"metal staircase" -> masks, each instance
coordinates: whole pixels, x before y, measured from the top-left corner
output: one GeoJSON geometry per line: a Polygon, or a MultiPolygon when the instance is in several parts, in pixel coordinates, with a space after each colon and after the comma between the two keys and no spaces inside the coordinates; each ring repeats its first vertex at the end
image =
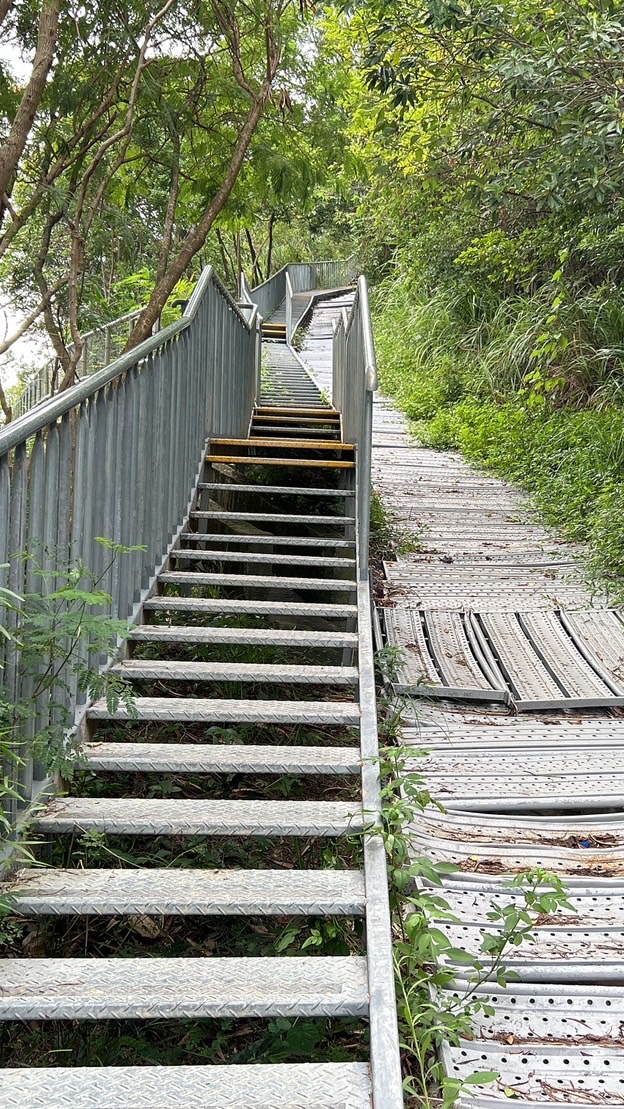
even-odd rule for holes
{"type": "MultiPolygon", "coordinates": [[[[364,432],[344,436],[345,413],[323,402],[299,408],[296,395],[317,389],[300,364],[283,384],[287,403],[254,405],[245,435],[233,420],[215,421],[221,400],[209,394],[199,407],[214,413],[188,508],[175,527],[160,567],[135,606],[135,624],[113,671],[133,686],[134,706],[110,710],[104,699],[84,707],[81,714],[83,775],[66,794],[25,810],[32,831],[46,838],[52,859],[56,839],[104,832],[113,846],[127,836],[140,838],[155,857],[141,868],[123,866],[23,868],[4,883],[14,898],[13,913],[31,918],[166,917],[364,918],[365,940],[359,955],[196,956],[189,952],[172,957],[20,957],[5,960],[0,970],[0,1019],[12,1022],[288,1018],[357,1018],[369,1027],[370,1059],[338,1062],[187,1066],[75,1066],[25,1067],[9,1051],[9,1065],[0,1074],[0,1104],[9,1107],[205,1107],[238,1106],[393,1109],[402,1103],[384,850],[380,838],[363,831],[379,820],[376,717],[369,590],[360,523],[364,432]],[[187,842],[199,837],[236,838],[240,865],[218,869],[160,866],[165,839],[187,842]],[[362,846],[361,865],[318,864],[318,840],[362,846]],[[301,865],[288,869],[271,865],[274,841],[296,840],[301,865]],[[182,797],[154,796],[153,784],[167,775],[195,783],[182,797]],[[260,796],[232,797],[232,784],[242,775],[269,784],[260,796]],[[283,798],[270,784],[286,774],[298,783],[297,799],[283,798]],[[266,862],[259,866],[257,842],[266,843],[266,862]]],[[[135,491],[134,510],[150,517],[140,500],[151,484],[146,469],[144,490],[135,491]]],[[[187,403],[199,404],[200,382],[185,385],[187,403]]],[[[245,383],[227,382],[244,409],[245,383]]],[[[366,365],[350,359],[366,393],[366,365]]],[[[176,402],[174,410],[185,427],[193,420],[176,402]]],[[[79,400],[75,423],[79,434],[86,401],[79,400]]],[[[135,381],[135,400],[123,410],[132,419],[140,384],[135,381]]],[[[109,435],[114,422],[100,420],[100,432],[109,435]]],[[[257,322],[246,325],[252,350],[257,322]]],[[[50,465],[48,422],[45,433],[46,465],[50,465]]],[[[258,361],[247,370],[258,381],[258,361]]],[[[122,375],[115,394],[128,385],[122,375]]],[[[348,369],[348,349],[339,354],[348,369]]]]}

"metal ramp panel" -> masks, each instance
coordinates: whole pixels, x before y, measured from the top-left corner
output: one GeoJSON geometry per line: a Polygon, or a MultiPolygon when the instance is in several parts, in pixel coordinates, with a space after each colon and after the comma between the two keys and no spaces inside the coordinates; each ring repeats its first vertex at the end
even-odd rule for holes
{"type": "Polygon", "coordinates": [[[412,608],[399,604],[383,609],[388,642],[403,652],[395,686],[398,692],[427,697],[509,702],[518,712],[565,708],[602,708],[624,705],[624,684],[619,669],[624,666],[624,623],[613,609],[596,615],[592,610],[578,613],[565,611],[505,612],[460,612],[412,608]]]}

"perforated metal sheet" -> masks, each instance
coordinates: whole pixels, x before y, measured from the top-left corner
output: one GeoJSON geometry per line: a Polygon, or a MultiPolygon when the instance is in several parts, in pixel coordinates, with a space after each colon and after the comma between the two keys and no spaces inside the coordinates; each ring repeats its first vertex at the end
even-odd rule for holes
{"type": "MultiPolygon", "coordinates": [[[[476,1071],[495,1071],[499,1075],[493,1090],[501,1097],[517,1097],[522,1100],[573,1102],[587,1100],[602,1103],[614,1096],[621,1105],[624,1068],[624,1054],[613,1048],[586,1046],[581,1052],[571,1051],[567,1046],[554,1044],[545,1049],[541,1046],[527,1045],[521,1046],[463,1042],[458,1048],[448,1048],[446,1054],[448,1073],[454,1077],[467,1077],[476,1071]],[[505,1090],[514,1092],[505,1096],[505,1090]]],[[[492,1094],[492,1089],[476,1086],[477,1091],[492,1094]]]]}

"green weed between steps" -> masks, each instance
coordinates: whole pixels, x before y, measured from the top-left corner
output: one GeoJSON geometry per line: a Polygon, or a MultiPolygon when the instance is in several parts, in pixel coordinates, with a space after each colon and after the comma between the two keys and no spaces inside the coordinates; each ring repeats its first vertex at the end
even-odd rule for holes
{"type": "Polygon", "coordinates": [[[420,441],[436,449],[458,449],[470,460],[527,489],[542,520],[561,529],[567,539],[589,544],[589,582],[607,581],[614,604],[624,600],[624,447],[624,376],[621,368],[624,355],[624,315],[616,303],[594,294],[575,297],[561,289],[556,278],[532,297],[513,297],[496,304],[483,304],[473,295],[443,289],[421,297],[403,279],[384,284],[376,291],[376,333],[382,387],[408,416],[420,441]]]}
{"type": "MultiPolygon", "coordinates": [[[[506,981],[505,952],[530,938],[537,916],[569,907],[562,885],[540,870],[520,875],[514,885],[524,893],[522,901],[491,910],[492,929],[476,955],[454,946],[444,931],[444,923],[455,920],[439,889],[450,867],[416,855],[409,831],[416,818],[432,801],[412,763],[420,753],[400,745],[400,705],[382,698],[384,746],[380,768],[384,803],[381,826],[365,833],[382,835],[388,857],[396,957],[397,987],[406,1094],[409,1104],[450,1106],[462,1091],[489,1084],[497,1075],[480,1071],[461,1081],[443,1075],[440,1049],[469,1035],[474,1015],[492,1010],[478,988],[491,981],[500,986],[506,981]],[[461,996],[451,986],[457,965],[469,978],[461,996]]],[[[104,1022],[95,1028],[81,1022],[3,1028],[5,1064],[36,1065],[58,1062],[91,1065],[95,1062],[141,1063],[349,1060],[368,1057],[366,1025],[358,1021],[277,1021],[261,1022],[153,1022],[147,1027],[136,1022],[104,1022]]],[[[226,954],[332,955],[362,952],[361,921],[344,919],[214,921],[146,918],[23,922],[7,916],[1,925],[4,949],[35,956],[69,954],[100,956],[226,954]]],[[[52,864],[70,866],[323,866],[360,866],[361,835],[324,843],[255,842],[256,858],[234,841],[141,841],[94,832],[77,837],[56,837],[52,864]]],[[[73,578],[36,608],[40,640],[33,667],[56,676],[61,666],[84,667],[78,646],[84,633],[103,650],[110,649],[110,638],[121,630],[89,610],[102,596],[81,590],[73,578]]],[[[45,732],[52,763],[70,780],[76,753],[63,743],[66,721],[59,717],[55,732],[45,732]]],[[[99,670],[71,671],[89,693],[114,699],[124,696],[125,689],[102,686],[99,670]]],[[[380,653],[381,675],[388,680],[401,662],[396,650],[380,653]]],[[[101,795],[102,781],[88,774],[80,783],[84,793],[101,795]]],[[[375,529],[390,534],[391,526],[380,504],[375,529]]],[[[289,796],[296,783],[282,778],[275,785],[289,796]]],[[[191,777],[174,785],[185,793],[197,785],[191,777]]],[[[5,604],[23,605],[18,598],[5,597],[5,604]]],[[[3,910],[11,914],[10,898],[3,910]]]]}
{"type": "Polygon", "coordinates": [[[401,719],[406,706],[384,690],[394,679],[401,659],[395,647],[378,651],[377,662],[380,679],[381,740],[382,818],[380,827],[369,829],[369,833],[382,835],[388,862],[391,913],[393,925],[397,997],[407,1105],[415,1107],[450,1109],[461,1094],[484,1092],[499,1078],[496,1072],[478,1071],[461,1080],[446,1075],[442,1059],[443,1047],[473,1039],[475,1018],[494,1016],[495,1010],[483,988],[489,984],[502,989],[517,976],[505,966],[508,958],[521,944],[534,940],[537,922],[563,909],[575,913],[560,878],[540,868],[529,869],[508,880],[509,904],[491,903],[487,917],[490,924],[476,953],[453,945],[444,925],[461,924],[444,897],[443,881],[460,868],[422,856],[414,832],[419,818],[428,807],[446,811],[425,787],[417,765],[429,752],[401,744],[401,719]],[[459,988],[455,975],[462,970],[463,985],[459,988]]]}

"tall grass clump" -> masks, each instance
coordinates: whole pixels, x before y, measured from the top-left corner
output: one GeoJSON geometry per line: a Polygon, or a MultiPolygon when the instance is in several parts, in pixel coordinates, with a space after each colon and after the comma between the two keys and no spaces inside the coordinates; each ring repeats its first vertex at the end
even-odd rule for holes
{"type": "Polygon", "coordinates": [[[592,571],[611,580],[614,595],[619,596],[618,578],[624,577],[624,298],[611,287],[575,293],[567,289],[560,274],[532,294],[477,300],[463,288],[442,285],[431,293],[397,277],[380,285],[373,298],[381,384],[410,418],[420,441],[437,449],[459,449],[467,458],[528,489],[545,521],[559,527],[573,541],[589,543],[592,571]]]}

